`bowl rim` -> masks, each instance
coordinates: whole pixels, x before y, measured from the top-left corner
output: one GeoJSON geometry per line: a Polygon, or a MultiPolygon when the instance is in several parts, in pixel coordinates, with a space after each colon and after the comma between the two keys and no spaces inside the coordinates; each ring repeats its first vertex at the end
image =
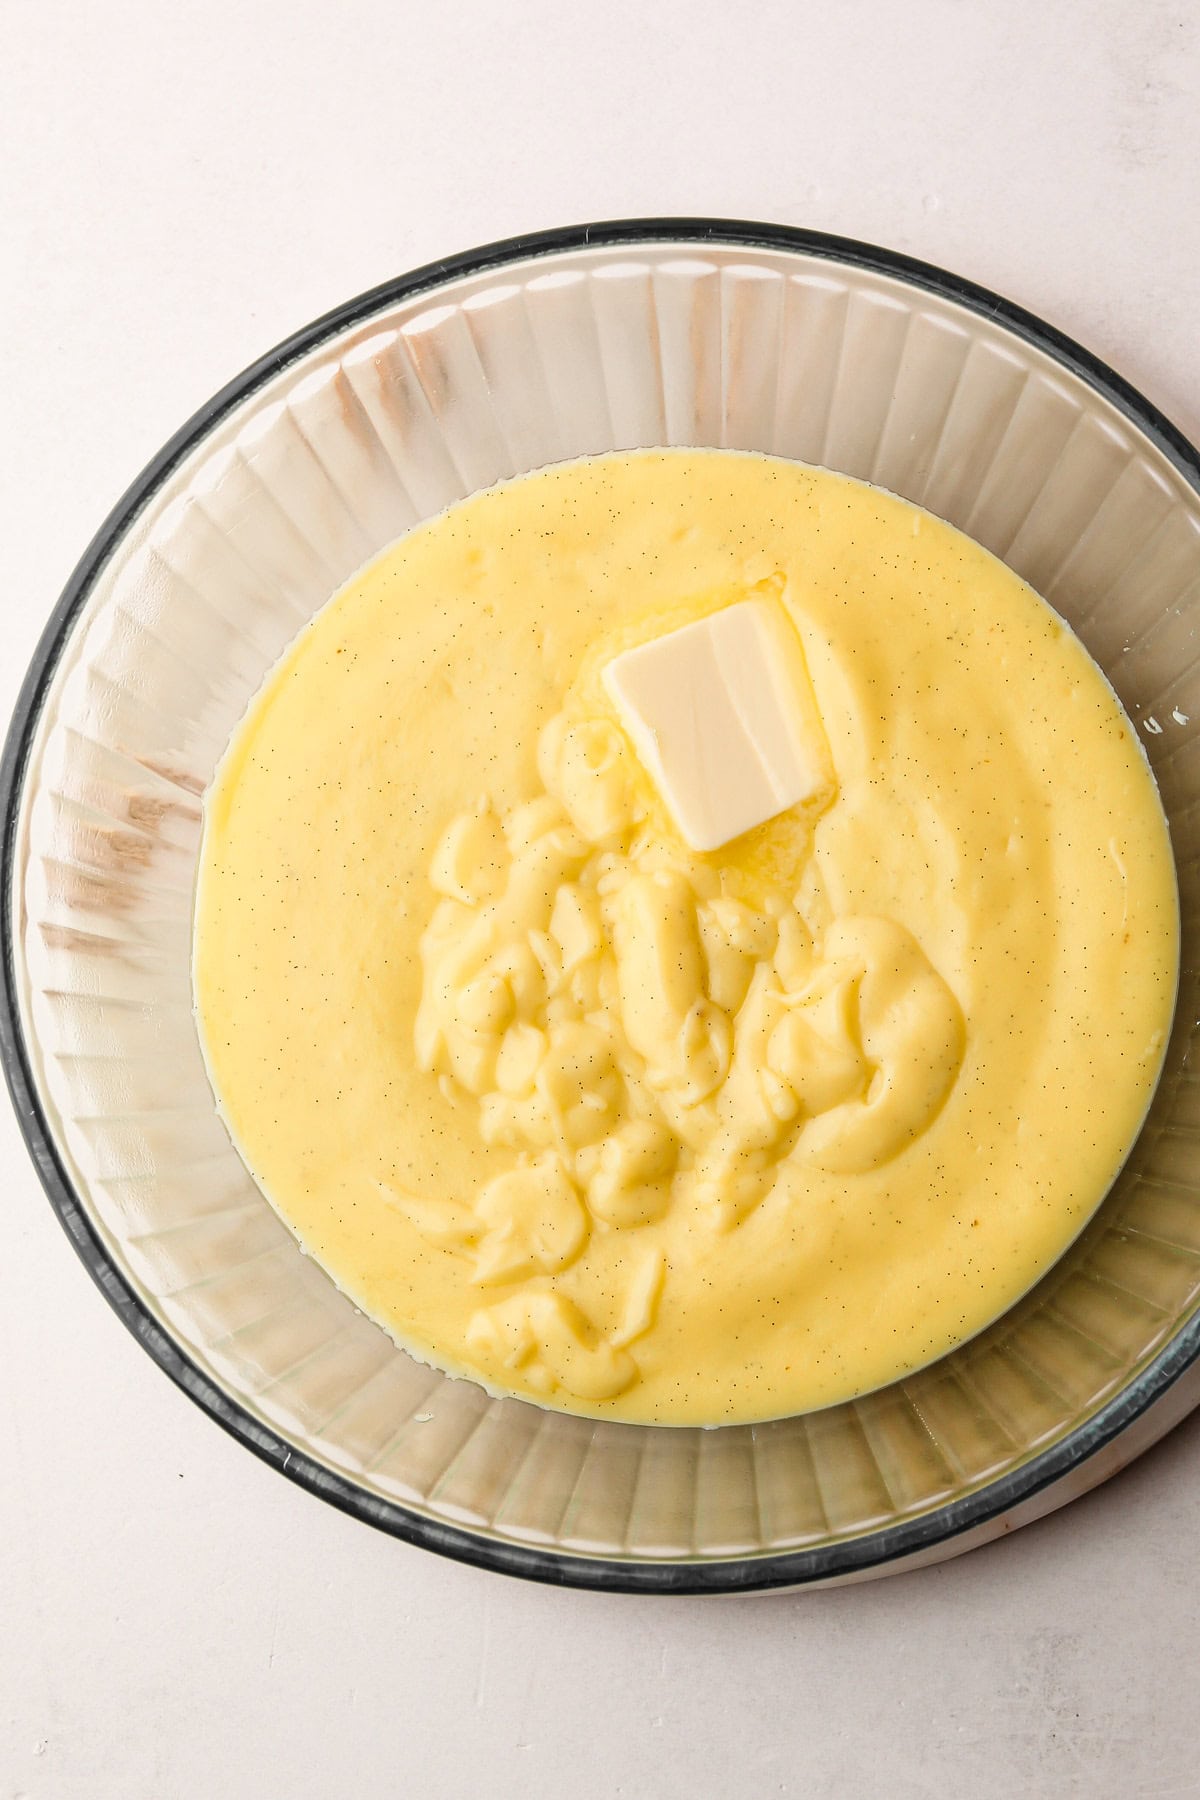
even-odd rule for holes
{"type": "Polygon", "coordinates": [[[287,1478],[342,1510],[394,1536],[468,1564],[557,1586],[628,1593],[716,1594],[793,1588],[873,1573],[986,1526],[1076,1471],[1158,1401],[1200,1357],[1200,1312],[1194,1313],[1123,1389],[1066,1436],[994,1481],[910,1519],[827,1544],[756,1555],[670,1560],[592,1556],[507,1540],[441,1521],[360,1487],[264,1424],[206,1374],[161,1326],[109,1254],[67,1172],[42,1101],[20,1017],[14,907],[17,829],[32,746],[48,691],[78,616],[101,573],[144,508],[178,465],[243,401],[318,346],[383,309],[455,281],[533,258],[593,249],[658,244],[793,252],[902,281],[983,315],[1051,357],[1117,408],[1200,495],[1200,453],[1157,407],[1095,355],[1031,312],[971,281],[896,251],[824,232],[780,224],[701,217],[648,217],[575,225],[496,241],[419,267],[361,293],[289,335],[224,386],[174,434],[125,491],[87,546],[50,615],[21,686],[0,759],[0,1060],[25,1143],[54,1211],[88,1272],[120,1319],[169,1378],[226,1431],[287,1478]]]}

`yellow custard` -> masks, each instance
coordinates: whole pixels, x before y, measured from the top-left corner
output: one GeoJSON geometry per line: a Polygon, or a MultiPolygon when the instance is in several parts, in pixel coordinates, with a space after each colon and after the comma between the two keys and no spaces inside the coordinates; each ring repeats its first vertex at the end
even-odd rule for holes
{"type": "Polygon", "coordinates": [[[1100,1201],[1135,1136],[1160,1069],[1177,985],[1178,908],[1167,830],[1147,764],[1111,689],[1059,617],[984,549],[903,500],[834,474],[750,454],[656,450],[559,465],[473,497],[398,541],[322,610],[271,674],[229,747],[208,798],[195,931],[195,994],[203,1041],[224,1117],[263,1189],[302,1242],[352,1298],[418,1356],[502,1390],[575,1412],[670,1425],[757,1420],[826,1405],[883,1385],[946,1351],[994,1319],[1056,1259],[1100,1201]],[[785,636],[812,775],[801,803],[708,855],[690,851],[621,723],[603,675],[621,653],[752,598],[785,636]]]}

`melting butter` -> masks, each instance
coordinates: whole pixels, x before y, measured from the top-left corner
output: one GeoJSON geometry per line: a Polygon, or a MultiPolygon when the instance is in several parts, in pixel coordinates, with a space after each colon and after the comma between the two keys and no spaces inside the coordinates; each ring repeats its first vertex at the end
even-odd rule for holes
{"type": "Polygon", "coordinates": [[[604,684],[640,758],[655,781],[675,825],[692,850],[713,851],[795,805],[817,807],[831,781],[827,751],[799,641],[778,600],[760,597],[735,603],[618,655],[603,671],[604,684]]]}
{"type": "Polygon", "coordinates": [[[418,1354],[497,1389],[588,1414],[679,1424],[758,1419],[830,1403],[894,1379],[963,1340],[1019,1296],[1075,1235],[1106,1190],[1140,1122],[1160,1066],[1175,993],[1178,923],[1172,857],[1151,775],[1111,690],[1058,618],[1001,564],[953,530],[891,496],[826,472],[732,452],[641,452],[553,468],[471,499],[402,539],[340,593],[274,670],[230,746],[207,801],[193,964],[198,1015],[216,1091],[241,1151],[283,1217],[352,1297],[418,1354]],[[696,627],[711,646],[746,604],[779,610],[803,675],[796,740],[809,758],[783,812],[706,854],[680,835],[682,764],[649,770],[608,672],[696,627]]]}

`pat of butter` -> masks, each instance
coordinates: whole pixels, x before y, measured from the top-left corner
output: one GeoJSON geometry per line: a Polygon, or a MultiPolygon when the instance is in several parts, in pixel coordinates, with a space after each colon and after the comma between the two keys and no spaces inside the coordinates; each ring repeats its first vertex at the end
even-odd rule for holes
{"type": "Polygon", "coordinates": [[[603,670],[603,681],[638,755],[654,781],[683,838],[694,851],[710,852],[784,811],[801,804],[826,804],[832,796],[832,767],[800,640],[780,603],[756,598],[737,603],[616,656],[603,670]]]}

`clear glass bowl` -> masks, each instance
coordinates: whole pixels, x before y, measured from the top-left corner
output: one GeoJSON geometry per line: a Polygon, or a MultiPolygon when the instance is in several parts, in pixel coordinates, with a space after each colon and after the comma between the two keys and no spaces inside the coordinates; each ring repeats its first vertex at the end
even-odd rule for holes
{"type": "Polygon", "coordinates": [[[3,762],[3,1002],[0,1041],[23,1128],[54,1206],[105,1294],[166,1371],[230,1431],[302,1484],[382,1528],[461,1558],[556,1582],[647,1591],[748,1590],[854,1577],[945,1554],[1019,1522],[1113,1463],[1118,1433],[1184,1407],[1184,1376],[1200,1349],[1200,1083],[1188,1059],[1197,1017],[1197,869],[1200,858],[1200,470],[1195,452],[1147,403],[1084,351],[997,297],[896,255],[806,232],[710,221],[650,221],[575,229],[484,249],[387,284],[298,334],[220,393],[162,452],[103,526],[58,606],[20,699],[3,762]],[[188,954],[202,796],[231,728],[288,639],[362,562],[417,521],[496,479],[583,453],[663,443],[757,448],[866,477],[939,513],[999,554],[1064,614],[1108,673],[1142,735],[1171,821],[1182,889],[1184,977],[1158,1099],[1126,1169],[1089,1230],[1053,1272],[994,1328],[925,1372],[849,1406],[755,1427],[697,1431],[598,1424],[491,1397],[410,1360],[304,1256],[246,1173],[215,1112],[191,1016],[188,954]]]}

